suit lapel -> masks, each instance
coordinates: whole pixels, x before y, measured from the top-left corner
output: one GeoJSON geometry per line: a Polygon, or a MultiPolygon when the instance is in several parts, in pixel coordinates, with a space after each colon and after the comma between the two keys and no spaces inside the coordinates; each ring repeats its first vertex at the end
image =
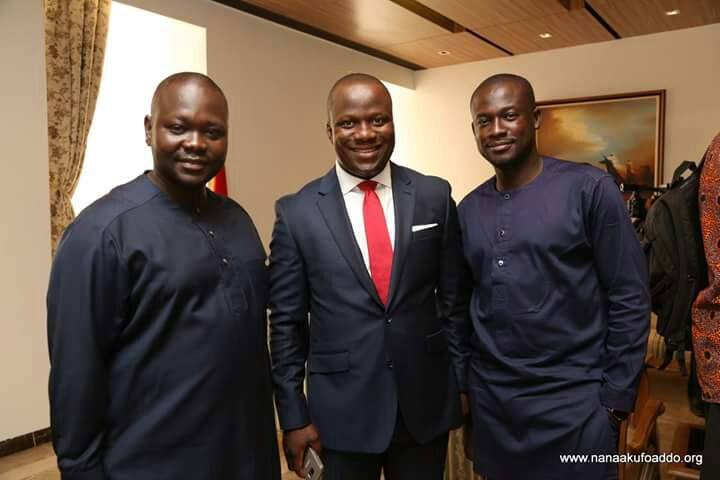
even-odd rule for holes
{"type": "Polygon", "coordinates": [[[395,216],[395,244],[388,302],[388,309],[392,304],[397,292],[412,238],[411,232],[414,213],[415,197],[415,188],[403,168],[391,163],[392,188],[395,216]]]}
{"type": "Polygon", "coordinates": [[[356,241],[350,220],[347,213],[335,170],[333,168],[322,180],[318,191],[319,195],[317,205],[329,229],[343,256],[360,283],[373,297],[377,303],[382,304],[367,269],[356,241]]]}

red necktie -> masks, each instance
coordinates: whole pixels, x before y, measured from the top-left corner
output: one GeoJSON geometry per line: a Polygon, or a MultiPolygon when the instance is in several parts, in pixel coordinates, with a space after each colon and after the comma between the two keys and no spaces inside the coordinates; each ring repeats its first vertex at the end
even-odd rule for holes
{"type": "Polygon", "coordinates": [[[382,206],[375,190],[377,183],[373,181],[364,181],[357,186],[364,192],[363,211],[364,223],[367,240],[371,276],[379,296],[383,303],[387,305],[389,292],[393,253],[392,247],[382,206]]]}

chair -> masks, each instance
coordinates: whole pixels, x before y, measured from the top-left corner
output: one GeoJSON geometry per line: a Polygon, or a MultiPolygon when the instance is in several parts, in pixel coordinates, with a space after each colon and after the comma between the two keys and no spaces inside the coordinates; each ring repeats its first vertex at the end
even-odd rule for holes
{"type": "MultiPolygon", "coordinates": [[[[705,429],[702,424],[680,423],[676,429],[673,437],[672,452],[678,455],[682,458],[689,452],[690,439],[693,434],[700,435],[703,439],[705,429]]],[[[667,474],[670,479],[687,479],[698,480],[700,477],[700,470],[697,468],[690,468],[683,462],[673,463],[668,465],[667,474]]]]}
{"type": "MultiPolygon", "coordinates": [[[[660,401],[649,397],[649,378],[647,372],[643,371],[633,412],[626,421],[622,422],[619,437],[618,454],[638,454],[644,452],[651,454],[659,453],[659,448],[657,432],[657,419],[665,410],[664,404],[660,401]]],[[[639,464],[623,463],[619,465],[619,480],[660,480],[660,465],[656,463],[639,464]]]]}

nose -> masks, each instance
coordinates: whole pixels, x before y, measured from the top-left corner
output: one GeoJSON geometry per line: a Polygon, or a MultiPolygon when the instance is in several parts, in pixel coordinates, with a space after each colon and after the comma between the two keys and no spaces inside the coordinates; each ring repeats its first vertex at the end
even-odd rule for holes
{"type": "Polygon", "coordinates": [[[358,129],[356,130],[355,139],[362,142],[369,141],[374,141],[376,137],[376,133],[373,127],[368,122],[362,122],[358,125],[358,129]]]}
{"type": "Polygon", "coordinates": [[[202,133],[196,130],[189,130],[186,137],[184,144],[185,149],[191,151],[204,151],[207,147],[204,136],[203,137],[202,133]]]}
{"type": "Polygon", "coordinates": [[[504,125],[501,118],[497,117],[493,119],[490,125],[489,132],[490,135],[495,137],[499,136],[503,136],[507,134],[507,130],[504,125]]]}

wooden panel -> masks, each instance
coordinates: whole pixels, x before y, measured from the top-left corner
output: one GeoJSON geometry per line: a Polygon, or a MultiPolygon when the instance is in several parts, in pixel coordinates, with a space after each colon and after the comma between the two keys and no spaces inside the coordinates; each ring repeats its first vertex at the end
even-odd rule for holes
{"type": "Polygon", "coordinates": [[[561,14],[567,11],[558,0],[417,0],[421,3],[435,10],[470,30],[477,31],[479,28],[533,19],[544,16],[561,14]]]}
{"type": "Polygon", "coordinates": [[[692,27],[720,22],[720,0],[587,0],[597,13],[602,17],[623,37],[639,35],[692,27]],[[676,9],[680,10],[678,15],[669,16],[664,13],[676,9]]]}
{"type": "Polygon", "coordinates": [[[474,31],[516,54],[567,47],[613,39],[612,35],[604,28],[585,10],[568,12],[510,23],[502,24],[497,26],[480,28],[474,31]],[[550,33],[553,37],[545,39],[539,36],[544,33],[550,33]]]}
{"type": "Polygon", "coordinates": [[[469,33],[464,32],[425,39],[384,48],[386,52],[427,68],[437,67],[506,56],[508,55],[469,33]],[[445,55],[438,54],[441,50],[449,53],[445,55]]]}
{"type": "Polygon", "coordinates": [[[448,34],[448,31],[435,24],[388,0],[314,0],[310,3],[306,0],[245,0],[245,2],[362,44],[375,48],[405,43],[417,40],[448,34]]]}

